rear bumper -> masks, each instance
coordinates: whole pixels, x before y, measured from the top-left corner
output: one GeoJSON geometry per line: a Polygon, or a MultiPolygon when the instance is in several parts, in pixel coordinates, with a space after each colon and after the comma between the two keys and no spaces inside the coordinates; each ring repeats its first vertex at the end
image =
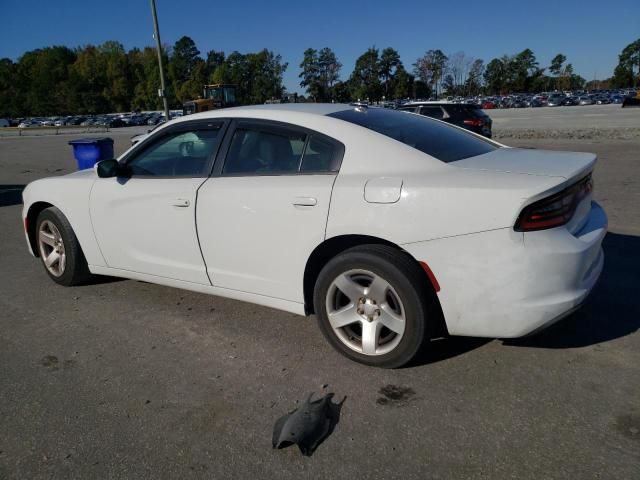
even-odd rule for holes
{"type": "Polygon", "coordinates": [[[488,337],[511,338],[524,336],[549,325],[569,314],[583,303],[599,278],[604,262],[601,244],[607,229],[607,219],[605,211],[593,201],[587,221],[580,231],[573,234],[564,227],[535,232],[517,233],[510,228],[402,246],[417,259],[429,265],[442,288],[438,295],[450,334],[488,337]]]}

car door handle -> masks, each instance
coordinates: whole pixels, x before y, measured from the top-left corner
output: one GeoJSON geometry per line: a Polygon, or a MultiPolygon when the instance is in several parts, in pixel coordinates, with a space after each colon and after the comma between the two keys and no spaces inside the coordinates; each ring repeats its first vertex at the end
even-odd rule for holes
{"type": "Polygon", "coordinates": [[[172,205],[176,207],[189,207],[190,205],[190,201],[187,199],[178,198],[173,201],[172,205]]]}
{"type": "Polygon", "coordinates": [[[292,204],[295,206],[315,206],[317,203],[317,199],[313,197],[296,197],[292,200],[292,204]]]}

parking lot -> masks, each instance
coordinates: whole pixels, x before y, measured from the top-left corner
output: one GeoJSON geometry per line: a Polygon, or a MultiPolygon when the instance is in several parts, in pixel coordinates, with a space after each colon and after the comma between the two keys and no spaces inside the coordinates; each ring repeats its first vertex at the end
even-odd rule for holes
{"type": "Polygon", "coordinates": [[[601,129],[612,130],[631,128],[640,129],[638,108],[623,108],[619,105],[613,104],[609,105],[596,105],[561,107],[530,108],[494,109],[486,111],[494,120],[494,129],[499,130],[516,130],[521,129],[544,130],[559,130],[601,129]]]}
{"type": "MultiPolygon", "coordinates": [[[[34,179],[71,172],[76,168],[67,142],[83,134],[0,138],[0,225],[2,280],[0,303],[0,478],[350,478],[623,479],[640,478],[640,282],[640,138],[605,133],[589,138],[521,138],[510,132],[526,122],[528,130],[573,129],[629,130],[640,126],[640,109],[599,106],[490,111],[496,132],[504,132],[500,141],[514,146],[596,152],[600,160],[595,172],[595,197],[608,211],[610,232],[605,240],[605,268],[599,283],[582,310],[533,337],[511,341],[463,338],[440,339],[412,366],[397,370],[375,369],[352,363],[330,349],[312,319],[230,300],[129,280],[106,279],[97,284],[63,289],[49,280],[39,262],[27,254],[21,222],[20,188],[34,179]],[[295,449],[271,450],[273,423],[312,393],[329,392],[346,398],[336,430],[309,459],[295,449]]],[[[111,132],[117,153],[123,152],[136,129],[126,128],[111,132]]]]}

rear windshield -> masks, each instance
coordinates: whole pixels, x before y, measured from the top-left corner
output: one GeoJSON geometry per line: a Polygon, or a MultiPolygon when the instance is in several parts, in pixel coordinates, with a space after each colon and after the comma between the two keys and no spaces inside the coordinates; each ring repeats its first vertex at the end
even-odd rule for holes
{"type": "Polygon", "coordinates": [[[424,116],[394,110],[373,108],[364,108],[340,111],[328,115],[369,129],[403,143],[446,163],[456,161],[490,152],[498,148],[493,144],[464,131],[424,116]]]}

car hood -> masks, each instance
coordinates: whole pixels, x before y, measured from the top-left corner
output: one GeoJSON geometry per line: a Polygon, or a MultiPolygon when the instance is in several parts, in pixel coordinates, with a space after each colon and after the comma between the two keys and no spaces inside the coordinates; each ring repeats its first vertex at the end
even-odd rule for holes
{"type": "Polygon", "coordinates": [[[514,148],[498,148],[492,152],[450,163],[449,165],[460,168],[550,177],[557,177],[567,180],[581,177],[593,169],[596,159],[596,155],[591,153],[565,152],[532,149],[514,148]]]}
{"type": "Polygon", "coordinates": [[[97,174],[94,167],[91,168],[88,168],[69,173],[60,177],[48,177],[51,178],[62,178],[67,177],[76,178],[97,177],[97,174]]]}

